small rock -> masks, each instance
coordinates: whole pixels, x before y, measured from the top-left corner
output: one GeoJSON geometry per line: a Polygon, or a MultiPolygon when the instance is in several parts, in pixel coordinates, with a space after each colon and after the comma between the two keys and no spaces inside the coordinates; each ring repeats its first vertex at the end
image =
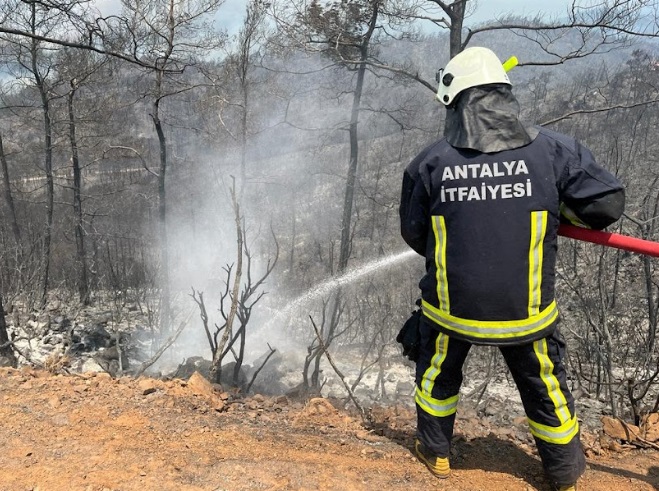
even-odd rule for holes
{"type": "Polygon", "coordinates": [[[70,424],[70,420],[66,413],[60,413],[55,415],[54,415],[51,420],[53,425],[58,426],[69,426],[70,424]]]}
{"type": "Polygon", "coordinates": [[[87,392],[89,389],[89,387],[85,384],[78,384],[73,387],[73,389],[75,392],[80,394],[81,393],[87,392]]]}
{"type": "Polygon", "coordinates": [[[147,395],[156,392],[158,388],[156,380],[144,378],[138,381],[138,387],[141,391],[143,395],[147,395]]]}
{"type": "Polygon", "coordinates": [[[81,371],[85,373],[91,372],[104,373],[110,378],[109,374],[105,373],[102,367],[93,359],[89,358],[83,363],[81,367],[81,371]]]}
{"type": "Polygon", "coordinates": [[[58,396],[54,396],[48,399],[48,403],[50,407],[55,408],[59,407],[61,405],[61,401],[58,396]]]}
{"type": "Polygon", "coordinates": [[[643,431],[645,435],[644,437],[647,441],[652,442],[659,442],[659,413],[651,413],[644,418],[642,425],[643,431]]]}
{"type": "Polygon", "coordinates": [[[624,423],[617,419],[606,416],[601,417],[604,433],[610,437],[617,439],[631,442],[635,441],[640,433],[640,429],[637,426],[624,423]]]}
{"type": "Polygon", "coordinates": [[[359,439],[365,441],[372,443],[378,442],[382,439],[377,435],[365,430],[361,430],[363,431],[358,431],[355,436],[359,439]]]}
{"type": "Polygon", "coordinates": [[[211,383],[198,372],[196,370],[190,377],[187,382],[189,388],[193,394],[201,396],[212,397],[216,394],[211,383]]]}
{"type": "Polygon", "coordinates": [[[50,311],[56,311],[60,310],[61,306],[61,302],[59,299],[55,299],[51,301],[47,305],[46,309],[50,311]]]}
{"type": "Polygon", "coordinates": [[[506,427],[501,427],[494,430],[493,429],[493,433],[499,436],[506,438],[513,438],[514,436],[514,431],[512,428],[506,427]]]}

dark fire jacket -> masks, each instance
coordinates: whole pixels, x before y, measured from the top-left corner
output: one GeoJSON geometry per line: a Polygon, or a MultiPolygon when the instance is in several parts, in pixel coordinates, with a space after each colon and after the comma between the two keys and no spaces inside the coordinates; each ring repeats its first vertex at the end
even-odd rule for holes
{"type": "Polygon", "coordinates": [[[436,327],[450,335],[479,344],[503,345],[520,344],[543,338],[554,331],[558,316],[554,290],[557,232],[563,207],[572,210],[571,216],[590,228],[601,229],[616,221],[622,214],[624,206],[624,188],[617,179],[597,163],[589,150],[570,137],[538,127],[539,133],[532,142],[519,148],[487,154],[468,149],[454,148],[443,139],[429,146],[413,160],[404,173],[400,207],[401,233],[408,245],[426,258],[426,273],[420,283],[423,313],[436,327]]]}

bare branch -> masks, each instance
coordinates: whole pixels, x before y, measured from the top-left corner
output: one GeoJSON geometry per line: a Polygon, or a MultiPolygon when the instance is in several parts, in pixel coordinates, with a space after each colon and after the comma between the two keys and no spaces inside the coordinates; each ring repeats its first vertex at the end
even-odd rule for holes
{"type": "Polygon", "coordinates": [[[321,334],[313,319],[313,317],[309,316],[311,322],[316,335],[317,340],[319,344],[319,348],[323,351],[327,359],[344,386],[350,398],[360,413],[362,419],[365,423],[372,424],[373,422],[371,416],[361,405],[356,398],[352,390],[346,381],[344,376],[334,362],[326,347],[321,334]]]}
{"type": "Polygon", "coordinates": [[[540,123],[541,126],[545,126],[550,125],[555,123],[569,118],[575,115],[584,114],[591,114],[610,111],[616,109],[629,109],[637,107],[642,106],[658,103],[659,99],[651,99],[653,100],[643,101],[638,103],[630,104],[624,104],[609,106],[603,108],[589,109],[579,110],[571,112],[550,120],[540,123]]]}
{"type": "MultiPolygon", "coordinates": [[[[134,153],[139,159],[144,169],[155,177],[159,177],[159,174],[151,170],[142,156],[137,150],[131,147],[116,145],[112,145],[107,148],[112,149],[121,149],[130,151],[134,153]]],[[[105,157],[105,151],[102,157],[105,157]]]]}
{"type": "Polygon", "coordinates": [[[276,349],[273,349],[268,343],[268,347],[270,351],[263,362],[260,366],[254,373],[251,379],[246,388],[246,392],[249,392],[258,375],[267,363],[271,357],[273,355],[276,353],[276,349]]]}
{"type": "Polygon", "coordinates": [[[166,341],[150,359],[144,362],[136,372],[134,376],[137,377],[141,376],[147,369],[157,362],[157,361],[164,353],[178,338],[186,326],[191,314],[189,314],[179,325],[177,329],[166,341]]]}

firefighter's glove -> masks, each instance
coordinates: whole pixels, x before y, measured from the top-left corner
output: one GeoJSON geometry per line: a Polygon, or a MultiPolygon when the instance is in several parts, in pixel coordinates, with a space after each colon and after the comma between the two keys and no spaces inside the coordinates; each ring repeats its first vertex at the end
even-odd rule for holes
{"type": "Polygon", "coordinates": [[[402,345],[403,351],[403,355],[415,363],[418,359],[419,355],[420,334],[419,330],[421,317],[421,310],[415,310],[404,324],[397,336],[396,341],[402,345]]]}

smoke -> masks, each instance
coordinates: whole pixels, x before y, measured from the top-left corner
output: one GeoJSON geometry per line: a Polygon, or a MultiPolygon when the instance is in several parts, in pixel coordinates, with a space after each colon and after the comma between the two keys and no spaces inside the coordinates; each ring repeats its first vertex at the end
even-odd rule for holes
{"type": "MultiPolygon", "coordinates": [[[[349,152],[347,127],[352,101],[353,77],[349,71],[324,69],[329,60],[300,53],[285,60],[270,59],[265,62],[286,72],[258,72],[253,75],[267,91],[251,90],[249,102],[250,121],[245,164],[246,181],[241,183],[241,153],[227,133],[238,128],[230,126],[231,112],[225,112],[217,125],[218,141],[192,140],[192,144],[179,148],[168,178],[168,244],[170,252],[170,289],[174,294],[174,309],[179,317],[190,316],[190,323],[176,343],[174,360],[199,355],[210,357],[210,349],[199,316],[199,310],[190,296],[192,289],[203,292],[211,329],[224,321],[219,311],[222,294],[226,293],[227,269],[235,265],[237,257],[236,228],[229,189],[235,183],[240,200],[244,228],[252,260],[251,281],[259,280],[274,257],[276,240],[279,245],[278,265],[262,286],[264,295],[254,307],[247,329],[246,362],[250,363],[268,351],[268,345],[286,353],[304,354],[313,336],[308,315],[317,316],[323,302],[338,286],[354,288],[353,298],[359,298],[358,289],[386,270],[415,255],[411,252],[398,253],[406,248],[398,234],[395,215],[402,166],[420,147],[394,122],[365,111],[361,127],[360,186],[355,204],[357,232],[353,240],[354,257],[345,276],[334,278],[349,152]]],[[[421,89],[398,86],[374,81],[379,90],[367,89],[364,98],[368,107],[397,107],[404,102],[410,107],[421,89]]],[[[401,272],[395,285],[414,285],[418,279],[401,272]]],[[[402,113],[395,117],[399,121],[416,116],[402,113]]]]}

